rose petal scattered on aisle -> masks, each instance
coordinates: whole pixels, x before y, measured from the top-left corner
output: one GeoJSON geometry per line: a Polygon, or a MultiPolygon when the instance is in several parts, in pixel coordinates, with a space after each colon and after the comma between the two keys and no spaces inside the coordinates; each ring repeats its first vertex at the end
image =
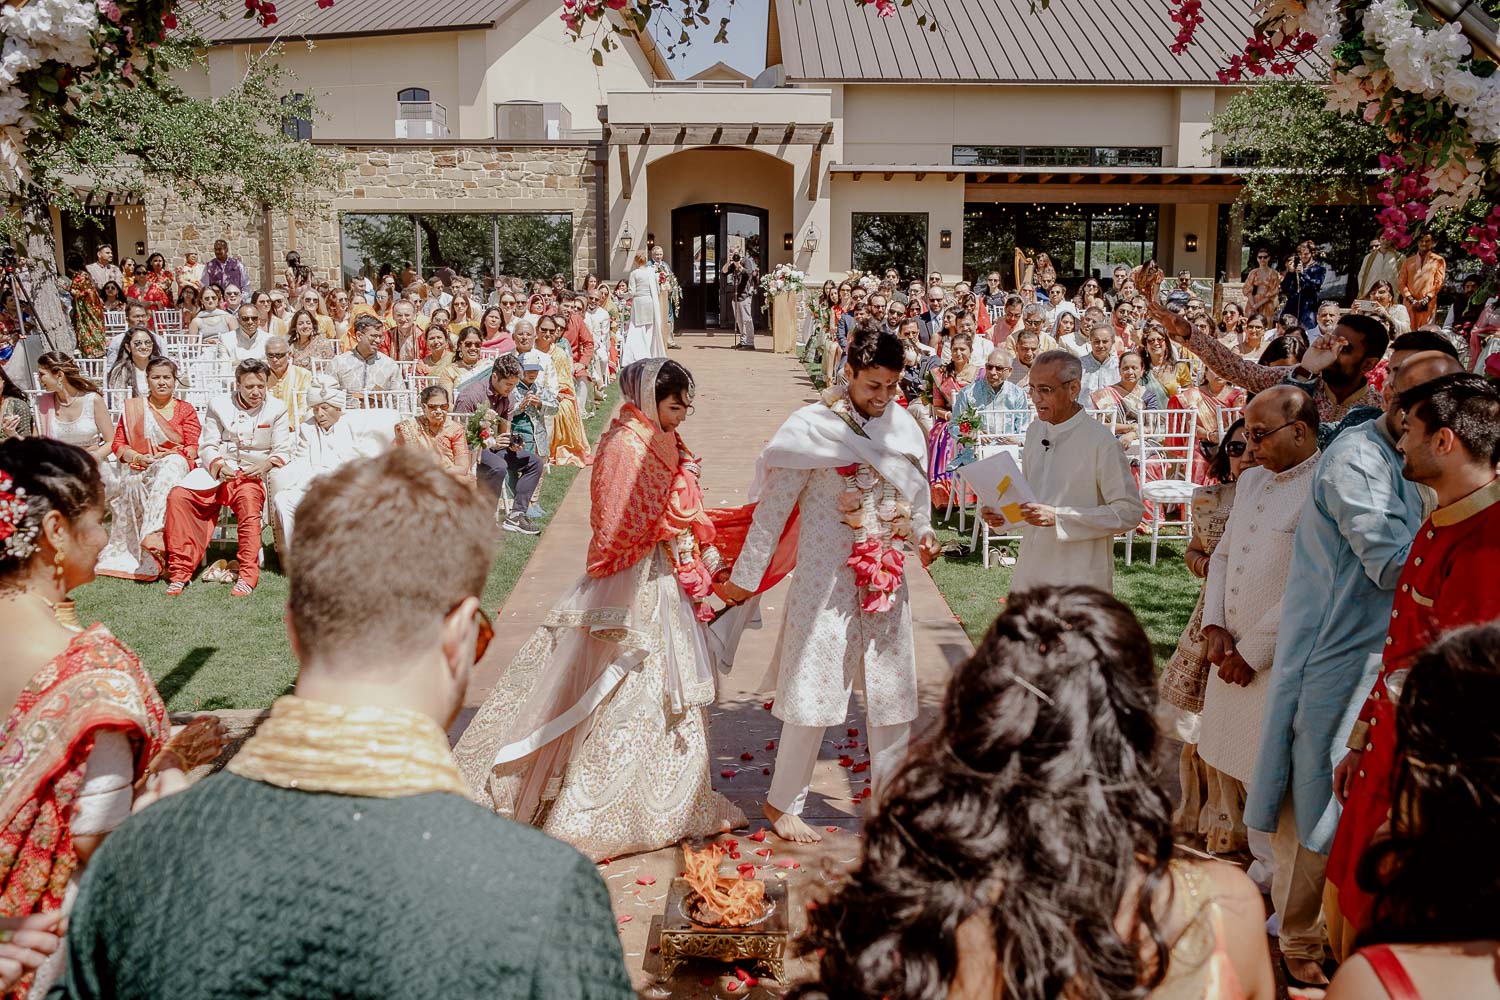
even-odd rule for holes
{"type": "Polygon", "coordinates": [[[847,735],[851,737],[857,737],[859,734],[859,729],[850,727],[847,731],[847,735]]]}
{"type": "Polygon", "coordinates": [[[763,848],[757,850],[754,852],[757,856],[764,857],[770,857],[773,852],[771,848],[763,848]]]}
{"type": "Polygon", "coordinates": [[[633,921],[633,916],[627,914],[617,917],[617,925],[623,925],[633,921]]]}
{"type": "Polygon", "coordinates": [[[775,750],[776,744],[775,739],[768,741],[765,748],[767,751],[771,751],[775,750]]]}
{"type": "Polygon", "coordinates": [[[766,838],[766,829],[761,829],[749,835],[748,834],[748,839],[756,842],[764,842],[766,838]]]}
{"type": "Polygon", "coordinates": [[[738,847],[738,841],[732,838],[726,838],[718,843],[725,851],[734,852],[738,847]]]}
{"type": "Polygon", "coordinates": [[[736,773],[733,769],[723,769],[721,772],[721,778],[730,779],[734,777],[736,773]]]}
{"type": "Polygon", "coordinates": [[[834,826],[825,827],[826,832],[831,833],[835,833],[839,832],[839,828],[834,826]]]}
{"type": "Polygon", "coordinates": [[[772,709],[774,704],[774,699],[772,699],[763,703],[763,709],[768,711],[772,709]]]}
{"type": "Polygon", "coordinates": [[[771,767],[762,767],[762,775],[771,775],[771,767]]]}
{"type": "Polygon", "coordinates": [[[647,886],[651,886],[656,884],[656,877],[647,875],[641,877],[636,880],[636,885],[647,886]]]}
{"type": "Polygon", "coordinates": [[[788,858],[776,859],[774,863],[777,867],[787,869],[797,869],[801,867],[799,863],[792,859],[788,858]]]}
{"type": "Polygon", "coordinates": [[[870,761],[863,761],[853,765],[851,768],[851,773],[861,773],[867,770],[870,766],[870,761]]]}
{"type": "Polygon", "coordinates": [[[754,754],[750,752],[746,751],[740,755],[740,760],[748,762],[754,760],[754,754]]]}

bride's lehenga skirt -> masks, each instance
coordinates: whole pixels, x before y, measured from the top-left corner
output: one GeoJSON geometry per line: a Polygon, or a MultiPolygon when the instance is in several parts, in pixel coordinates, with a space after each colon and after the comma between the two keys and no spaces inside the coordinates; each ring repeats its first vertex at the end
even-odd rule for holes
{"type": "Polygon", "coordinates": [[[685,837],[712,835],[739,811],[711,788],[705,714],[715,692],[701,633],[660,546],[648,558],[606,579],[582,578],[520,650],[459,741],[454,753],[475,800],[500,814],[537,827],[596,860],[665,847],[685,837]]]}

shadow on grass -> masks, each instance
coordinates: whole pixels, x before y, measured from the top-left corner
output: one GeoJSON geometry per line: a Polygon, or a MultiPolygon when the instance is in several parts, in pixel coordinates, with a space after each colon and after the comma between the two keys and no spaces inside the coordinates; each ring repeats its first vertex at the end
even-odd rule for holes
{"type": "Polygon", "coordinates": [[[195,675],[205,667],[217,651],[217,647],[205,647],[199,646],[192,649],[182,658],[174,668],[157,682],[157,689],[164,701],[169,702],[188,685],[195,675]]]}

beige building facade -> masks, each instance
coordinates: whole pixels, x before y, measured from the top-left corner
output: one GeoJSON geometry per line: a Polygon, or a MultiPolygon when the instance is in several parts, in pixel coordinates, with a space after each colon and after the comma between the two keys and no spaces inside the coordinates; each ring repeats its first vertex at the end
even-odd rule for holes
{"type": "MultiPolygon", "coordinates": [[[[923,29],[911,7],[886,20],[845,0],[767,0],[766,70],[753,80],[723,64],[679,80],[649,39],[626,40],[594,64],[588,42],[570,43],[550,0],[440,0],[417,10],[392,0],[365,0],[320,11],[313,0],[288,0],[281,24],[271,31],[238,19],[206,26],[207,70],[184,83],[204,97],[225,92],[279,32],[295,91],[315,96],[321,117],[288,126],[337,152],[346,165],[342,179],[305,218],[269,211],[248,219],[202,219],[167,196],[153,198],[114,234],[123,253],[161,251],[174,266],[190,246],[208,255],[214,237],[224,235],[261,284],[270,284],[290,249],[331,282],[411,262],[427,273],[442,265],[475,274],[623,276],[648,244],[662,244],[684,289],[685,323],[714,325],[728,318],[720,269],[734,252],[754,254],[763,269],[790,262],[818,280],[860,267],[978,278],[995,268],[1011,283],[1015,251],[1048,251],[1070,292],[1085,277],[1149,258],[1203,277],[1237,269],[1236,171],[1217,164],[1207,129],[1233,93],[1213,76],[1222,52],[1172,57],[1165,13],[1133,0],[1104,28],[1080,22],[1082,4],[1058,4],[1034,13],[1025,0],[976,0],[945,8],[972,20],[923,29]]],[[[1212,22],[1232,27],[1246,16],[1234,0],[1209,0],[1212,22]]]]}

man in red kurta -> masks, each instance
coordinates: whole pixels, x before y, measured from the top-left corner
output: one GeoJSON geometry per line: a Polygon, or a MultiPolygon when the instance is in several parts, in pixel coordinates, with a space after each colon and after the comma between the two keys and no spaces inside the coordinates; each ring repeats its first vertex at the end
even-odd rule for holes
{"type": "Polygon", "coordinates": [[[1402,394],[1399,401],[1406,414],[1406,429],[1398,445],[1404,456],[1404,477],[1435,489],[1440,505],[1419,530],[1398,583],[1379,678],[1361,710],[1349,741],[1350,752],[1334,774],[1334,786],[1345,805],[1327,867],[1324,913],[1335,957],[1341,961],[1352,953],[1355,938],[1370,922],[1372,899],[1355,880],[1360,857],[1390,817],[1392,777],[1399,763],[1394,748],[1396,704],[1407,668],[1418,652],[1448,631],[1500,617],[1500,580],[1493,571],[1500,557],[1500,481],[1495,474],[1500,458],[1500,391],[1480,376],[1460,372],[1422,383],[1402,394]]]}

